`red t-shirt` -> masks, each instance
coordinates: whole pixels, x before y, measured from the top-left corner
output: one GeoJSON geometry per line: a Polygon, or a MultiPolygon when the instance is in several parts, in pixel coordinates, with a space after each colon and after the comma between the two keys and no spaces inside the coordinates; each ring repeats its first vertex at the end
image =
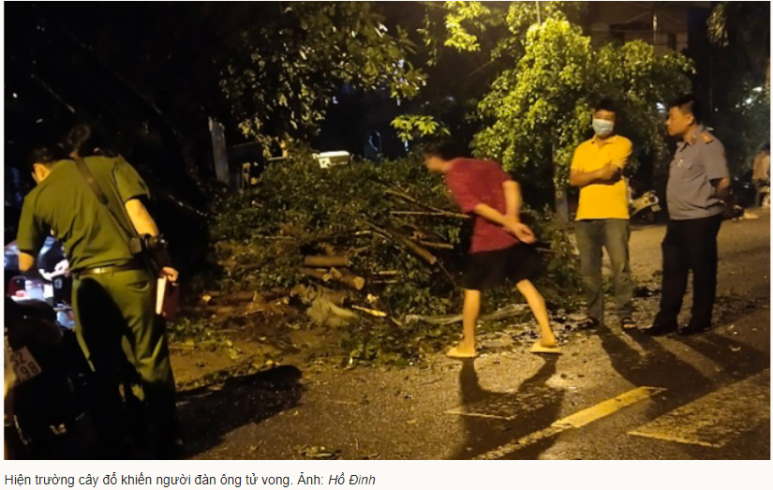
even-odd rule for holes
{"type": "MultiPolygon", "coordinates": [[[[451,168],[446,174],[446,184],[453,197],[464,213],[472,213],[475,207],[480,204],[485,204],[504,214],[506,210],[506,205],[503,184],[512,179],[502,168],[498,163],[491,161],[460,158],[453,160],[451,168]]],[[[475,215],[474,228],[470,253],[499,250],[511,247],[519,243],[515,237],[506,231],[502,226],[475,215]]]]}

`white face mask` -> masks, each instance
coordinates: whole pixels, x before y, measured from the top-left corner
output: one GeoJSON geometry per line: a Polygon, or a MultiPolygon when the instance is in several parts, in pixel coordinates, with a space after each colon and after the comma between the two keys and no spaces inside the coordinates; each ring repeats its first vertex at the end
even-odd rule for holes
{"type": "Polygon", "coordinates": [[[611,135],[614,129],[614,123],[610,121],[602,119],[593,119],[592,124],[595,134],[602,138],[611,135]]]}

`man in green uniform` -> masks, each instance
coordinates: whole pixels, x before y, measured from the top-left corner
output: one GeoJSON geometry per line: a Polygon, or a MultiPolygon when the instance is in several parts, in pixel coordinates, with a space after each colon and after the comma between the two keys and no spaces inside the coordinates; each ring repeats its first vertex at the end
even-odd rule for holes
{"type": "MultiPolygon", "coordinates": [[[[133,235],[159,237],[159,230],[143,203],[149,198],[148,188],[136,171],[122,158],[91,156],[83,160],[107,201],[104,205],[74,160],[56,147],[37,149],[31,154],[33,176],[38,185],[24,200],[17,241],[20,254],[20,269],[25,272],[34,266],[35,258],[45,239],[51,232],[64,245],[74,280],[73,301],[78,339],[94,371],[94,419],[101,436],[109,448],[120,450],[126,428],[119,390],[123,340],[128,345],[128,356],[138,372],[159,457],[169,456],[175,447],[176,429],[174,382],[163,321],[155,316],[155,282],[144,261],[133,254],[129,244],[133,235]]],[[[159,274],[175,282],[179,274],[172,267],[163,267],[159,274]]]]}

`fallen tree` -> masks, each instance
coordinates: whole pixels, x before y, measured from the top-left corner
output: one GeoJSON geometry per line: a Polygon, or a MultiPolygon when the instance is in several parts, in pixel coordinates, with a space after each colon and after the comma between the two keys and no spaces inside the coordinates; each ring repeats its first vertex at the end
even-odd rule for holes
{"type": "MultiPolygon", "coordinates": [[[[363,162],[322,170],[311,158],[301,157],[267,167],[253,188],[221,200],[213,233],[215,258],[222,272],[216,292],[206,295],[216,304],[226,304],[226,298],[248,299],[272,291],[272,297],[289,298],[297,305],[315,309],[312,317],[327,325],[352,325],[345,343],[353,359],[372,359],[386,356],[384,351],[362,346],[379,342],[374,331],[388,339],[390,353],[399,352],[402,345],[429,338],[437,345],[447,342],[449,333],[458,331],[458,317],[442,318],[450,313],[457,314],[461,308],[458,285],[464,262],[464,250],[473,222],[451,202],[441,178],[428,173],[417,157],[376,165],[363,162]]],[[[569,249],[562,234],[538,221],[533,223],[553,253],[547,255],[551,272],[546,284],[559,290],[577,286],[566,260],[569,249]]],[[[486,295],[488,311],[518,302],[511,288],[486,295]]],[[[495,320],[522,313],[524,308],[516,304],[489,319],[495,320]]],[[[406,349],[408,357],[422,354],[422,348],[406,349]]]]}

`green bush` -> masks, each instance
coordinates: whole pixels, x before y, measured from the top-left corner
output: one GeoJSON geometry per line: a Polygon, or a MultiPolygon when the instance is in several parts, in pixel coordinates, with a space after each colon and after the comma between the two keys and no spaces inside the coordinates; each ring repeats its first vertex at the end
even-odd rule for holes
{"type": "MultiPolygon", "coordinates": [[[[386,312],[392,320],[366,318],[349,328],[342,342],[349,360],[404,362],[448,344],[450,336],[459,332],[458,325],[444,326],[420,325],[402,326],[400,320],[407,314],[430,315],[461,313],[461,295],[458,290],[464,263],[464,250],[471,231],[472,220],[461,217],[446,190],[442,177],[428,173],[417,155],[377,165],[361,161],[323,170],[309,156],[300,156],[289,161],[269,166],[251,189],[228,197],[220,203],[213,238],[225,271],[220,281],[223,290],[268,290],[315,282],[302,273],[303,256],[311,254],[348,254],[352,260],[351,270],[366,279],[366,288],[351,298],[354,304],[386,312]],[[420,232],[425,241],[452,244],[453,250],[427,248],[439,261],[431,265],[408,249],[400,240],[385,238],[379,231],[405,236],[420,232]],[[417,202],[396,197],[395,193],[406,195],[417,202]],[[395,211],[435,214],[394,214],[395,211]],[[379,275],[390,270],[396,275],[379,275]],[[383,284],[385,279],[394,283],[383,284]]],[[[565,229],[556,226],[549,213],[530,213],[532,225],[552,250],[547,254],[549,275],[538,282],[550,302],[566,302],[578,288],[576,267],[565,229]]],[[[501,288],[486,294],[484,308],[489,311],[521,300],[511,288],[501,288]]]]}

